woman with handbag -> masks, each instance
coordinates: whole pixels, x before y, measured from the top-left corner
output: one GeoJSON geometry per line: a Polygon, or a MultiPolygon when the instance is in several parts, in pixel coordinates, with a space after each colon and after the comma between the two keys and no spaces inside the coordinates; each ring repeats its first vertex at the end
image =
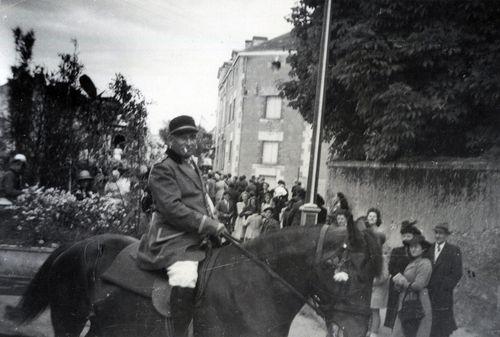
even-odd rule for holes
{"type": "Polygon", "coordinates": [[[426,251],[432,245],[421,235],[416,235],[409,242],[409,249],[412,260],[404,270],[403,274],[399,273],[392,278],[397,290],[400,290],[398,312],[394,328],[391,337],[429,337],[432,323],[432,314],[430,301],[427,288],[432,271],[432,265],[430,260],[424,257],[426,251]]]}

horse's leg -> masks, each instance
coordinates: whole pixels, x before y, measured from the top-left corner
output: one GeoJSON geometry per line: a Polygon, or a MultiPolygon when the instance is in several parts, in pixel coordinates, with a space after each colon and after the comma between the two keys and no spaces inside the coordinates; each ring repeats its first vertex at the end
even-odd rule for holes
{"type": "Polygon", "coordinates": [[[78,274],[60,276],[54,275],[51,292],[50,304],[52,325],[53,325],[55,337],[79,337],[88,319],[90,308],[88,301],[86,298],[85,290],[78,282],[78,274]],[[58,283],[57,287],[53,285],[58,283]]]}
{"type": "Polygon", "coordinates": [[[92,334],[88,337],[143,337],[164,337],[166,334],[164,319],[160,314],[156,312],[151,303],[151,299],[147,298],[141,296],[114,286],[106,286],[103,290],[106,295],[93,305],[93,315],[91,319],[91,328],[92,334]]]}
{"type": "Polygon", "coordinates": [[[60,310],[63,308],[51,308],[51,318],[55,337],[79,337],[87,321],[86,317],[82,315],[75,315],[70,313],[66,310],[60,310]]]}

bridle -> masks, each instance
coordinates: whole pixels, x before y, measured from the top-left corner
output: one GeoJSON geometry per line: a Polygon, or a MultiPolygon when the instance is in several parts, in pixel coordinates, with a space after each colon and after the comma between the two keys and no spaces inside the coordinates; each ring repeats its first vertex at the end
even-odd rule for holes
{"type": "MultiPolygon", "coordinates": [[[[333,273],[346,270],[346,266],[351,260],[352,254],[353,254],[351,245],[348,241],[344,241],[338,250],[326,257],[323,256],[325,239],[330,226],[324,225],[321,229],[320,235],[316,249],[314,267],[315,271],[315,275],[318,279],[323,274],[322,270],[325,266],[335,272],[333,273]]],[[[336,301],[333,305],[329,305],[329,311],[343,312],[355,315],[359,315],[369,317],[371,316],[371,310],[368,305],[361,308],[359,305],[351,305],[336,301]]],[[[316,293],[329,293],[329,291],[317,285],[322,283],[321,280],[316,280],[312,286],[316,291],[316,293]]],[[[364,290],[362,289],[358,289],[360,290],[348,292],[350,296],[356,295],[364,290]]],[[[313,295],[318,297],[314,299],[321,305],[320,300],[321,296],[313,295]]],[[[338,294],[335,296],[342,296],[342,294],[338,294]]]]}
{"type": "MultiPolygon", "coordinates": [[[[323,305],[320,302],[320,297],[314,293],[310,298],[305,296],[292,285],[277,273],[265,262],[241,245],[239,241],[227,233],[221,235],[235,246],[248,258],[258,265],[272,277],[277,280],[294,294],[298,298],[309,306],[321,317],[327,322],[327,317],[325,312],[322,308],[323,305]]],[[[321,229],[315,251],[314,268],[317,277],[320,273],[323,260],[323,252],[327,234],[330,227],[329,225],[323,225],[321,229]]],[[[369,307],[363,309],[365,310],[355,310],[350,306],[339,304],[338,306],[336,303],[330,311],[343,312],[356,315],[368,316],[371,314],[369,307]]],[[[336,269],[340,269],[346,265],[350,260],[351,247],[348,242],[344,242],[342,246],[342,252],[341,257],[338,263],[332,263],[332,267],[336,269]]],[[[324,288],[321,292],[327,292],[324,288]]],[[[340,327],[341,326],[333,322],[335,324],[340,327]]]]}

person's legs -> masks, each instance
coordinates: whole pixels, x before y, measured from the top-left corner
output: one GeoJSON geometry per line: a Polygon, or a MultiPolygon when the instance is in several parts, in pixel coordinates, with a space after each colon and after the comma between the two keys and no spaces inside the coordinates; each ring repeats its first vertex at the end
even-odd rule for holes
{"type": "Polygon", "coordinates": [[[393,337],[404,337],[404,335],[402,327],[401,322],[399,319],[399,317],[396,317],[396,321],[395,322],[394,327],[390,336],[393,337]]]}
{"type": "Polygon", "coordinates": [[[372,308],[371,311],[372,311],[370,323],[369,335],[370,337],[374,337],[378,336],[380,325],[381,320],[380,319],[380,309],[376,308],[372,308]]]}
{"type": "Polygon", "coordinates": [[[171,313],[171,317],[167,319],[167,330],[169,337],[183,337],[187,336],[187,330],[193,314],[195,290],[197,279],[198,261],[178,261],[167,268],[167,272],[169,279],[169,283],[172,287],[170,301],[171,313]]]}

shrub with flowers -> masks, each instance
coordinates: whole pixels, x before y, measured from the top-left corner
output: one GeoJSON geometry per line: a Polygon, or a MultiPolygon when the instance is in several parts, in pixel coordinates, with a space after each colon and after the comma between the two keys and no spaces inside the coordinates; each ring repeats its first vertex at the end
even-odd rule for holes
{"type": "Polygon", "coordinates": [[[77,241],[87,237],[104,233],[116,233],[137,236],[137,209],[130,206],[134,203],[123,202],[110,197],[96,194],[91,197],[79,201],[69,192],[52,188],[32,187],[16,200],[16,204],[8,212],[4,212],[5,223],[2,240],[6,243],[13,243],[31,246],[45,246],[77,241]]]}

